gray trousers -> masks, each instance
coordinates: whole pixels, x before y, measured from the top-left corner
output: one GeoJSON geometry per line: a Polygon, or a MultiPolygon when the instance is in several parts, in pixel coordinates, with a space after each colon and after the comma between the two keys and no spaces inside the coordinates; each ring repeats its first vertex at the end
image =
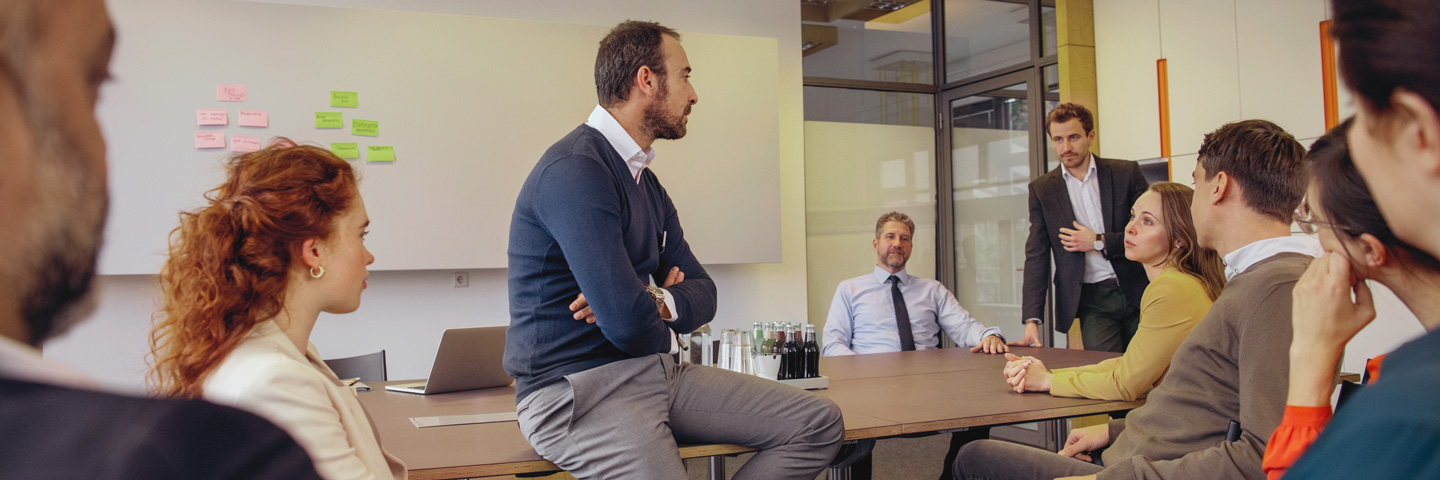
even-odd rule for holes
{"type": "Polygon", "coordinates": [[[1089,475],[1099,473],[1104,467],[1087,462],[1063,456],[1051,451],[995,440],[979,440],[967,444],[960,449],[954,464],[954,478],[958,480],[1051,480],[1059,477],[1089,475]]]}
{"type": "Polygon", "coordinates": [[[1077,315],[1079,321],[1083,346],[1085,350],[1124,353],[1130,341],[1138,330],[1139,320],[1139,311],[1128,304],[1121,288],[1117,285],[1099,285],[1087,284],[1082,286],[1082,290],[1077,315]]]}
{"type": "Polygon", "coordinates": [[[580,479],[673,479],[688,478],[676,444],[737,444],[760,449],[736,474],[734,479],[813,479],[828,466],[838,451],[845,430],[839,408],[831,401],[798,389],[753,376],[686,363],[676,364],[669,355],[654,355],[620,361],[566,376],[566,380],[535,390],[517,404],[519,428],[540,455],[580,479]]]}

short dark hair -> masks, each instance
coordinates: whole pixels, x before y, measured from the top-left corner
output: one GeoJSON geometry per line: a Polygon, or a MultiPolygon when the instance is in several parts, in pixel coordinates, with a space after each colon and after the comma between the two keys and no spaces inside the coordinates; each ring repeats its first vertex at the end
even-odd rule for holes
{"type": "Polygon", "coordinates": [[[1045,130],[1047,137],[1050,133],[1050,125],[1054,123],[1062,123],[1067,122],[1073,119],[1079,119],[1083,128],[1085,133],[1088,134],[1094,129],[1094,119],[1092,114],[1089,109],[1082,105],[1074,103],[1063,103],[1051,110],[1047,116],[1045,124],[1045,130]]]}
{"type": "MultiPolygon", "coordinates": [[[[1416,266],[1431,271],[1440,271],[1440,260],[1398,238],[1390,228],[1381,214],[1370,189],[1358,172],[1349,153],[1346,135],[1354,122],[1353,116],[1332,129],[1313,143],[1305,158],[1310,180],[1319,192],[1318,202],[1324,221],[1329,222],[1336,235],[1356,238],[1363,234],[1372,234],[1392,256],[1397,257],[1405,267],[1416,266]]],[[[1343,241],[1342,246],[1349,252],[1343,241]]]]}
{"type": "Polygon", "coordinates": [[[1435,110],[1440,111],[1440,42],[1440,11],[1432,0],[1333,0],[1334,23],[1331,33],[1339,42],[1340,69],[1344,82],[1367,104],[1382,114],[1389,109],[1391,96],[1395,90],[1402,88],[1423,97],[1435,110]]]}
{"type": "Polygon", "coordinates": [[[1206,171],[1206,180],[1211,179],[1223,171],[1241,187],[1245,204],[1260,213],[1288,224],[1305,191],[1304,158],[1305,149],[1294,137],[1279,126],[1266,120],[1245,120],[1226,124],[1205,136],[1198,153],[1200,163],[1206,171]]]}
{"type": "Polygon", "coordinates": [[[681,35],[674,30],[654,22],[627,20],[610,30],[599,44],[594,71],[598,102],[601,106],[610,106],[628,100],[633,77],[640,67],[645,66],[662,78],[666,73],[664,56],[660,48],[665,34],[679,41],[681,35]]]}

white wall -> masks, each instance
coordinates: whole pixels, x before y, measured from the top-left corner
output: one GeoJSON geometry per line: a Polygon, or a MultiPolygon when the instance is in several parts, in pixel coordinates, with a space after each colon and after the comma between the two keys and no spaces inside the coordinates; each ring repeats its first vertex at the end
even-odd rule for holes
{"type": "MultiPolygon", "coordinates": [[[[752,321],[802,321],[806,320],[803,125],[799,3],[767,0],[735,0],[720,2],[644,0],[558,0],[546,2],[505,2],[490,0],[346,0],[315,0],[284,3],[390,9],[460,14],[589,25],[612,25],[627,19],[651,19],[681,31],[777,38],[779,70],[776,80],[779,93],[781,259],[780,263],[707,266],[719,289],[720,305],[714,327],[735,329],[752,321]]],[[[372,275],[359,312],[342,316],[324,315],[311,338],[324,357],[334,358],[387,349],[391,379],[420,378],[426,376],[442,331],[452,327],[508,324],[508,304],[504,269],[471,270],[471,287],[460,289],[450,287],[450,270],[377,272],[372,275]]],[[[94,316],[71,333],[45,345],[46,358],[78,367],[109,387],[135,391],[142,389],[150,317],[156,302],[153,276],[108,276],[99,278],[100,302],[94,316]]],[[[123,50],[126,25],[117,25],[123,50]]],[[[591,77],[573,79],[589,84],[591,77]]],[[[703,262],[705,252],[696,252],[703,262]]]]}
{"type": "MultiPolygon", "coordinates": [[[[1158,100],[1155,61],[1160,58],[1168,59],[1173,179],[1189,185],[1202,136],[1227,122],[1256,118],[1270,120],[1287,129],[1306,146],[1325,132],[1319,23],[1329,18],[1329,6],[1324,0],[1094,0],[1099,128],[1105,156],[1132,159],[1159,157],[1158,100]]],[[[1387,352],[1424,332],[1412,314],[1385,288],[1373,282],[1379,317],[1352,341],[1341,368],[1347,372],[1362,372],[1364,360],[1387,352]]],[[[1353,113],[1353,106],[1342,85],[1338,101],[1341,119],[1353,113]]]]}

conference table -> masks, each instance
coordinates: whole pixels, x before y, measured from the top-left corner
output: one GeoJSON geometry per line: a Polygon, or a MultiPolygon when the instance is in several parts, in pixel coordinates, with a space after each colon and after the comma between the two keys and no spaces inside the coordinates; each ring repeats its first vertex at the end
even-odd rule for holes
{"type": "MultiPolygon", "coordinates": [[[[843,411],[846,441],[864,440],[961,428],[1005,425],[1129,410],[1142,405],[1143,401],[1109,401],[1059,397],[1034,393],[1018,394],[1009,389],[1001,373],[1005,356],[973,353],[963,347],[945,349],[821,358],[820,372],[829,378],[828,389],[811,391],[834,401],[843,411]]],[[[407,463],[411,478],[419,480],[487,477],[559,470],[532,450],[514,421],[416,428],[409,418],[515,411],[514,386],[431,395],[419,395],[386,391],[383,386],[399,382],[370,382],[373,390],[357,394],[374,422],[384,448],[407,463]]],[[[1117,354],[1064,349],[1011,347],[1012,354],[1036,356],[1052,369],[1096,363],[1117,354]]],[[[681,445],[681,458],[707,457],[747,452],[755,449],[736,445],[681,445]]]]}

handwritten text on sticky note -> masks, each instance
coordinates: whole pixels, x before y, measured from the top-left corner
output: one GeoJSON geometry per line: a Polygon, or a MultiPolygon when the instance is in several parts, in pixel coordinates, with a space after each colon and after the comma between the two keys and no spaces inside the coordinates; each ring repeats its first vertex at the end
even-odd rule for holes
{"type": "Polygon", "coordinates": [[[268,111],[246,110],[238,110],[239,121],[239,125],[243,127],[268,127],[268,111]]]}
{"type": "Polygon", "coordinates": [[[217,85],[217,100],[224,102],[243,102],[247,100],[247,93],[245,85],[217,85]]]}
{"type": "Polygon", "coordinates": [[[231,137],[231,152],[252,152],[260,150],[262,141],[260,137],[252,137],[235,135],[231,137]]]}
{"type": "Polygon", "coordinates": [[[391,162],[395,161],[394,146],[371,146],[367,146],[367,160],[373,162],[391,162]]]}
{"type": "Polygon", "coordinates": [[[338,112],[315,112],[315,128],[343,128],[343,121],[342,114],[338,112]]]}
{"type": "Polygon", "coordinates": [[[348,91],[330,91],[331,95],[330,106],[335,107],[358,107],[358,92],[348,91]]]}
{"type": "Polygon", "coordinates": [[[219,126],[228,125],[228,117],[227,110],[223,109],[197,109],[197,125],[204,126],[219,126]]]}
{"type": "Polygon", "coordinates": [[[341,158],[344,159],[356,159],[360,158],[359,151],[357,143],[331,143],[330,146],[331,151],[341,158]]]}
{"type": "Polygon", "coordinates": [[[222,149],[226,147],[225,133],[221,131],[213,131],[209,132],[195,132],[195,149],[222,149]]]}
{"type": "Polygon", "coordinates": [[[379,130],[378,125],[378,121],[354,119],[352,122],[352,134],[357,135],[370,136],[374,137],[378,135],[379,130]]]}

